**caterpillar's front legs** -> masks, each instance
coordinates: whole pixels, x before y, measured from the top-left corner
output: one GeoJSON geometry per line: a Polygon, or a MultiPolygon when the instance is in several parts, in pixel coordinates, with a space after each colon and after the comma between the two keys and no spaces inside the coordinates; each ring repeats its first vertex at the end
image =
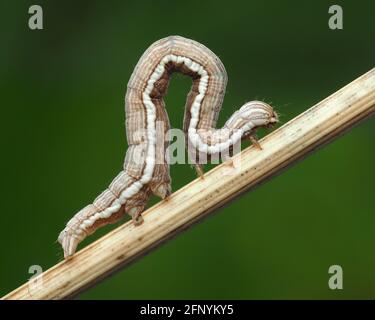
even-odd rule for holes
{"type": "MultiPolygon", "coordinates": [[[[278,122],[278,116],[271,106],[261,101],[252,101],[247,103],[231,116],[225,124],[223,128],[219,129],[209,128],[202,128],[197,130],[193,127],[188,129],[188,135],[189,141],[193,147],[192,151],[188,149],[196,160],[196,155],[204,154],[208,158],[215,154],[220,155],[231,154],[236,143],[240,143],[242,139],[249,139],[256,148],[263,150],[256,135],[256,130],[261,127],[269,127],[278,122]]],[[[196,172],[201,176],[203,172],[202,168],[199,164],[195,164],[196,172]]]]}
{"type": "Polygon", "coordinates": [[[203,178],[204,174],[204,172],[203,165],[199,164],[195,164],[193,165],[195,170],[196,170],[197,175],[199,178],[203,178]]]}
{"type": "Polygon", "coordinates": [[[251,133],[248,137],[251,142],[257,149],[262,150],[262,146],[260,144],[258,140],[258,138],[255,132],[253,133],[251,133]]]}

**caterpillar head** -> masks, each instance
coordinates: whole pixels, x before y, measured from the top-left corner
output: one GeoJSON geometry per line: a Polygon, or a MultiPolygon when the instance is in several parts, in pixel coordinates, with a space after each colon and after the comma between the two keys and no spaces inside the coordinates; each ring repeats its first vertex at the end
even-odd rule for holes
{"type": "Polygon", "coordinates": [[[270,127],[276,124],[279,120],[278,115],[269,104],[261,101],[251,101],[242,106],[239,111],[239,115],[245,123],[244,127],[250,127],[254,128],[261,127],[270,127]]]}
{"type": "Polygon", "coordinates": [[[236,112],[233,115],[225,125],[231,129],[241,129],[244,135],[260,127],[271,127],[276,124],[279,120],[278,115],[269,104],[261,101],[252,101],[245,104],[236,112]]]}

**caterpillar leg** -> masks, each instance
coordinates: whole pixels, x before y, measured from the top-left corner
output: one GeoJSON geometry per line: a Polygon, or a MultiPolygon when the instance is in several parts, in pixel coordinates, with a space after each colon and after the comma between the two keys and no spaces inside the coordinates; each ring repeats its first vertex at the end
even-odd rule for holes
{"type": "Polygon", "coordinates": [[[134,224],[134,225],[138,226],[142,224],[143,223],[143,219],[142,215],[141,215],[145,208],[148,200],[150,196],[150,191],[149,187],[145,186],[135,195],[126,201],[126,202],[124,206],[125,212],[128,213],[131,217],[134,224]]]}
{"type": "Polygon", "coordinates": [[[249,135],[249,139],[251,142],[257,149],[262,150],[262,147],[259,142],[256,134],[254,133],[253,133],[249,135]]]}
{"type": "Polygon", "coordinates": [[[172,191],[171,186],[171,180],[169,170],[169,165],[167,164],[157,164],[154,169],[153,176],[148,184],[153,194],[161,198],[162,199],[164,199],[170,195],[172,191]]]}
{"type": "Polygon", "coordinates": [[[196,170],[197,175],[199,178],[203,178],[204,174],[204,172],[203,165],[199,164],[195,164],[193,165],[195,170],[196,170]]]}

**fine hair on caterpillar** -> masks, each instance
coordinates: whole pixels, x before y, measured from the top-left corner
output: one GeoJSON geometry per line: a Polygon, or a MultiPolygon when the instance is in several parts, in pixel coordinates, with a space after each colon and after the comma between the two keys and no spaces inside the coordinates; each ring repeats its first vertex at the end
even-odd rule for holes
{"type": "Polygon", "coordinates": [[[170,161],[170,153],[176,149],[181,156],[181,148],[171,143],[170,136],[177,136],[180,144],[182,140],[198,176],[203,176],[203,163],[217,161],[220,156],[224,161],[241,149],[241,140],[248,139],[258,148],[262,149],[256,138],[256,130],[261,127],[270,127],[278,122],[278,115],[269,104],[261,101],[253,101],[245,103],[227,120],[222,128],[215,128],[224,97],[227,81],[227,75],[223,64],[213,52],[198,42],[178,36],[171,36],[157,41],[148,48],[138,62],[129,80],[125,97],[126,133],[128,145],[122,171],[116,176],[107,189],[100,194],[93,202],[82,209],[69,221],[57,239],[63,248],[65,257],[71,256],[76,250],[78,243],[102,226],[116,222],[127,213],[132,217],[135,225],[141,224],[143,220],[141,215],[151,195],[156,195],[163,199],[171,194],[171,179],[169,171],[170,161]],[[182,132],[171,131],[168,116],[163,98],[166,94],[171,76],[175,71],[192,78],[192,87],[187,96],[182,132]]]}

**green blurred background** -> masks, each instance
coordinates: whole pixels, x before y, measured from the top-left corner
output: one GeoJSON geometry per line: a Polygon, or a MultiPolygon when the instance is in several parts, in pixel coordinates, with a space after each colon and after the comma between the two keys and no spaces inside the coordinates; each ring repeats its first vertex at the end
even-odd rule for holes
{"type": "MultiPolygon", "coordinates": [[[[123,101],[127,82],[136,63],[143,52],[151,43],[165,36],[176,34],[195,39],[209,47],[221,58],[228,72],[229,82],[219,122],[219,127],[245,101],[262,98],[276,107],[284,123],[372,68],[375,56],[374,1],[225,1],[80,1],[18,1],[2,0],[0,6],[2,18],[0,22],[1,163],[0,296],[27,281],[29,265],[41,265],[45,270],[61,260],[62,252],[55,240],[67,221],[81,208],[93,200],[121,169],[126,148],[123,101]],[[28,7],[33,4],[42,5],[44,12],[44,31],[28,30],[28,7]],[[328,28],[328,7],[333,4],[343,5],[345,29],[333,31],[328,28]]],[[[308,299],[375,298],[375,212],[374,208],[375,174],[375,119],[371,118],[331,144],[252,192],[245,195],[216,214],[95,287],[80,295],[78,299],[172,299],[191,298],[286,299],[299,298],[308,299]],[[335,264],[342,265],[344,272],[344,289],[333,291],[328,288],[328,267],[335,264]]],[[[190,79],[175,75],[166,100],[172,126],[181,129],[185,98],[190,86],[190,79]]],[[[195,179],[195,174],[189,165],[176,165],[171,168],[174,191],[195,179]]],[[[109,225],[86,240],[81,248],[114,228],[109,225]]]]}

